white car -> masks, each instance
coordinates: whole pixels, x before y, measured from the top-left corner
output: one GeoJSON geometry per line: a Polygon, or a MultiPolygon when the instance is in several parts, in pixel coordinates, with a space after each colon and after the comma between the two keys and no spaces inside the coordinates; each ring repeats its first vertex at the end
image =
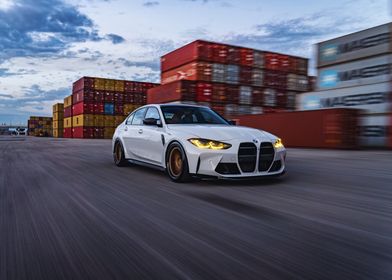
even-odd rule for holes
{"type": "Polygon", "coordinates": [[[130,114],[123,123],[118,126],[113,136],[112,145],[114,161],[117,166],[124,166],[129,163],[138,163],[155,167],[165,170],[171,179],[177,182],[184,181],[195,176],[199,177],[210,176],[220,178],[245,178],[263,176],[279,175],[284,174],[286,151],[280,138],[261,130],[233,125],[208,107],[178,104],[162,104],[160,105],[147,105],[139,108],[130,114]]]}

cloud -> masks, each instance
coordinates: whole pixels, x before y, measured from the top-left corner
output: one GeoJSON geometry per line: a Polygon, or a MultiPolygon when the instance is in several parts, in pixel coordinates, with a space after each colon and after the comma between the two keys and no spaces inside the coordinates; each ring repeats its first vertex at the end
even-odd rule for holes
{"type": "Polygon", "coordinates": [[[0,99],[7,98],[7,99],[11,99],[14,97],[12,95],[8,94],[1,94],[0,92],[0,99]]]}
{"type": "Polygon", "coordinates": [[[0,9],[0,49],[2,50],[0,54],[0,61],[13,57],[28,56],[52,56],[58,54],[75,42],[98,41],[106,39],[111,41],[115,44],[125,41],[121,36],[114,34],[109,34],[104,37],[100,36],[97,28],[89,17],[77,10],[77,8],[61,0],[15,0],[13,4],[6,9],[0,9]]]}
{"type": "Polygon", "coordinates": [[[144,2],[143,5],[143,6],[148,7],[152,7],[160,5],[161,4],[157,1],[146,1],[148,2],[144,2]]]}

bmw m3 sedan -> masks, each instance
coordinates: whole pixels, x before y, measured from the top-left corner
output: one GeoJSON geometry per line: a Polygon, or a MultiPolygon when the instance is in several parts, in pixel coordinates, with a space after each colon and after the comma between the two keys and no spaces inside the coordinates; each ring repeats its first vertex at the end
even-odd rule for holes
{"type": "Polygon", "coordinates": [[[207,107],[181,104],[155,104],[141,107],[133,112],[117,127],[112,140],[112,146],[114,161],[117,166],[124,166],[130,163],[146,165],[165,170],[170,178],[176,182],[185,181],[192,177],[241,178],[282,175],[285,170],[285,163],[286,151],[281,139],[265,131],[246,127],[236,126],[222,117],[214,111],[207,107]]]}

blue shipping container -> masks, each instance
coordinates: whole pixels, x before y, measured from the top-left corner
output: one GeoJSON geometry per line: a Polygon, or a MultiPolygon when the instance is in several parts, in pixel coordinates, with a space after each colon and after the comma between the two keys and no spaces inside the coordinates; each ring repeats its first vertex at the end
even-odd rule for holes
{"type": "Polygon", "coordinates": [[[114,115],[114,104],[112,103],[105,103],[104,106],[104,114],[109,115],[114,115]]]}

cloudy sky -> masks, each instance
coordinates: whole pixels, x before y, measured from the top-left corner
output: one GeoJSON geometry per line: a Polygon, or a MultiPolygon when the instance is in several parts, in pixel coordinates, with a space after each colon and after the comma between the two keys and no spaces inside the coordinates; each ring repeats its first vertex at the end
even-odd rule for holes
{"type": "MultiPolygon", "coordinates": [[[[92,76],[159,82],[159,56],[195,39],[204,39],[234,44],[314,58],[314,43],[390,21],[392,7],[388,0],[331,0],[325,1],[301,0],[99,0],[0,0],[0,123],[25,123],[29,115],[51,115],[51,105],[62,100],[66,96],[70,94],[72,82],[83,76],[92,76]]],[[[309,70],[314,73],[314,61],[309,70]]]]}

